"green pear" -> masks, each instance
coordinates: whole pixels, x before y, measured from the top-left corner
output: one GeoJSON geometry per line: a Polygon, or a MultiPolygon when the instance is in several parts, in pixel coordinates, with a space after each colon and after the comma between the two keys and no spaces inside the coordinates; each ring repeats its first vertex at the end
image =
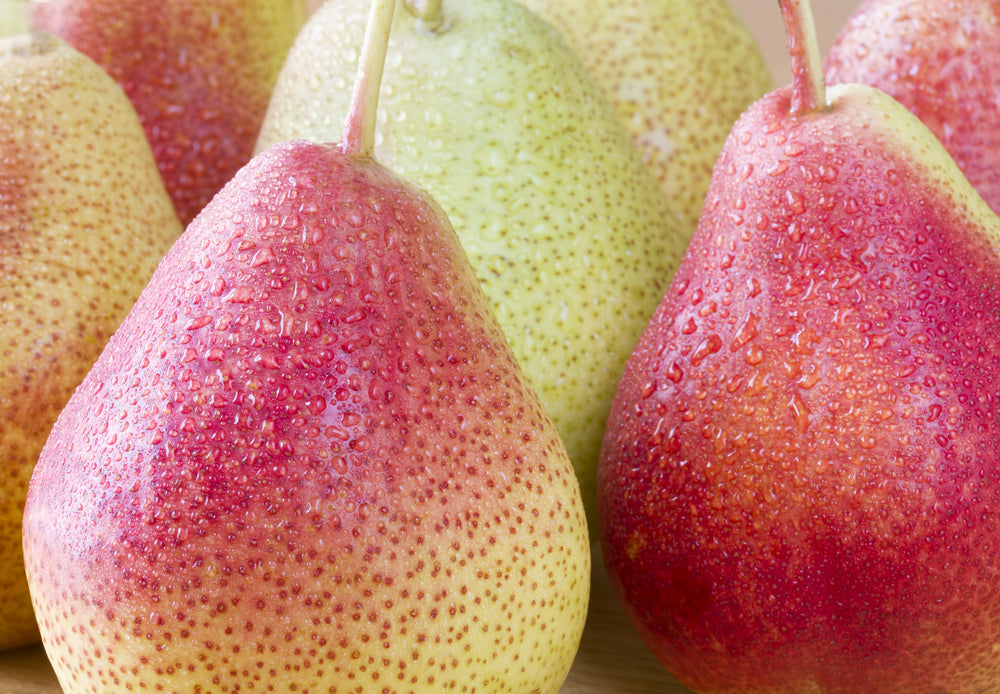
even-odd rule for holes
{"type": "MultiPolygon", "coordinates": [[[[648,169],[644,166],[609,103],[568,46],[549,25],[514,0],[467,0],[448,2],[426,18],[401,10],[396,13],[382,89],[385,108],[377,125],[376,154],[383,163],[427,190],[451,218],[520,364],[556,424],[580,478],[586,507],[593,522],[597,460],[606,416],[625,361],[665,289],[688,240],[648,169]]],[[[336,140],[350,96],[345,77],[354,70],[365,22],[365,0],[340,0],[320,6],[301,32],[278,79],[257,148],[288,139],[336,140]]]]}
{"type": "Polygon", "coordinates": [[[913,112],[939,138],[975,188],[997,213],[1000,209],[1000,121],[996,114],[1000,77],[1000,2],[989,0],[869,0],[861,4],[838,33],[823,63],[828,83],[854,82],[872,85],[889,94],[913,112]]]}
{"type": "Polygon", "coordinates": [[[138,112],[163,177],[182,222],[185,226],[253,154],[254,145],[274,84],[288,50],[306,15],[304,0],[31,0],[31,19],[34,27],[55,33],[99,63],[124,88],[138,112]]]}
{"type": "Polygon", "coordinates": [[[30,474],[55,419],[143,288],[160,259],[182,230],[165,190],[135,112],[120,88],[93,62],[53,36],[36,34],[0,39],[0,304],[0,421],[0,464],[3,470],[0,500],[0,650],[39,640],[30,602],[21,549],[21,517],[30,474]]]}
{"type": "Polygon", "coordinates": [[[674,280],[629,362],[611,413],[598,474],[603,555],[623,603],[647,644],[681,683],[702,694],[858,694],[970,694],[1000,689],[1000,590],[1000,525],[995,520],[1000,491],[1000,291],[1000,222],[929,129],[896,100],[873,88],[856,84],[825,87],[808,2],[783,0],[795,79],[792,85],[763,96],[736,123],[715,169],[702,220],[674,280]]]}
{"type": "Polygon", "coordinates": [[[188,226],[61,415],[36,465],[24,513],[25,564],[45,647],[65,693],[276,691],[379,693],[468,691],[554,694],[566,678],[582,634],[589,598],[590,545],[578,482],[559,436],[514,358],[454,230],[436,202],[372,158],[378,79],[392,2],[374,4],[351,113],[340,144],[295,141],[277,144],[253,158],[188,226]]]}
{"type": "Polygon", "coordinates": [[[0,0],[0,37],[6,37],[22,35],[28,32],[30,26],[27,13],[27,4],[26,0],[0,0]]]}
{"type": "Polygon", "coordinates": [[[552,23],[566,39],[614,106],[646,164],[650,167],[682,223],[692,232],[697,225],[716,158],[734,122],[749,105],[775,86],[757,41],[728,0],[619,0],[615,2],[595,2],[591,0],[520,0],[524,4],[552,23]]]}

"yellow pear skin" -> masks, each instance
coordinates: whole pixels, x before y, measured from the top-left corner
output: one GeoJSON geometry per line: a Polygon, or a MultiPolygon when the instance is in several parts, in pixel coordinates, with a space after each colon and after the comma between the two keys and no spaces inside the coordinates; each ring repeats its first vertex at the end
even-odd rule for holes
{"type": "MultiPolygon", "coordinates": [[[[560,433],[579,477],[591,530],[595,529],[596,463],[608,410],[625,362],[669,282],[688,240],[650,171],[643,164],[612,107],[565,41],[542,19],[514,0],[445,0],[441,24],[435,29],[400,6],[396,11],[383,79],[375,153],[381,163],[428,191],[441,204],[457,232],[517,358],[560,433]]],[[[276,85],[258,143],[258,150],[281,140],[337,141],[347,106],[367,9],[367,0],[340,0],[322,5],[301,30],[276,85]]]]}
{"type": "Polygon", "coordinates": [[[52,35],[34,34],[0,39],[0,211],[0,465],[3,471],[0,498],[0,648],[12,648],[39,640],[29,596],[21,546],[21,517],[31,471],[56,417],[133,304],[161,258],[182,229],[161,179],[137,116],[122,90],[94,63],[52,35]]]}
{"type": "Polygon", "coordinates": [[[614,2],[594,2],[590,0],[519,0],[553,24],[572,47],[613,104],[643,158],[656,177],[682,222],[693,232],[700,215],[716,158],[732,125],[749,105],[774,87],[772,77],[756,41],[728,0],[622,0],[614,2]]]}

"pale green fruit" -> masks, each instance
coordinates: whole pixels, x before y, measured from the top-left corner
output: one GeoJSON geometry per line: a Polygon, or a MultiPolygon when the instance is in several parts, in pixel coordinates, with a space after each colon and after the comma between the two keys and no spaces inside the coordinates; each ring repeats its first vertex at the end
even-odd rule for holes
{"type": "Polygon", "coordinates": [[[29,28],[29,24],[27,16],[27,4],[26,0],[0,0],[0,37],[7,37],[20,35],[28,32],[29,28]]]}
{"type": "Polygon", "coordinates": [[[716,159],[733,124],[748,106],[773,88],[773,79],[758,44],[728,0],[619,0],[615,2],[594,2],[590,0],[520,0],[554,25],[571,45],[615,107],[632,138],[683,222],[693,230],[698,222],[716,159]]]}
{"type": "MultiPolygon", "coordinates": [[[[433,32],[408,11],[397,9],[383,81],[375,153],[381,163],[424,188],[441,204],[456,229],[517,358],[556,425],[580,479],[592,531],[595,527],[595,470],[607,413],[625,362],[666,287],[688,241],[652,175],[642,162],[611,106],[565,41],[544,21],[515,0],[464,0],[445,4],[443,24],[433,32]]],[[[303,28],[279,77],[258,143],[258,150],[283,139],[339,140],[368,10],[368,0],[338,0],[321,6],[303,28]]]]}

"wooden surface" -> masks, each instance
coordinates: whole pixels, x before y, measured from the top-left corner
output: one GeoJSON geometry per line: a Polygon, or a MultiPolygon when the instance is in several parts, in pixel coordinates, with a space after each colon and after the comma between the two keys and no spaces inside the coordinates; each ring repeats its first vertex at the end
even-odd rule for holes
{"type": "MultiPolygon", "coordinates": [[[[634,631],[616,598],[601,564],[599,552],[595,552],[595,566],[590,609],[581,646],[571,671],[559,694],[691,694],[689,690],[680,685],[656,661],[634,631]]],[[[39,646],[0,654],[0,694],[60,694],[60,689],[42,648],[39,646]]]]}

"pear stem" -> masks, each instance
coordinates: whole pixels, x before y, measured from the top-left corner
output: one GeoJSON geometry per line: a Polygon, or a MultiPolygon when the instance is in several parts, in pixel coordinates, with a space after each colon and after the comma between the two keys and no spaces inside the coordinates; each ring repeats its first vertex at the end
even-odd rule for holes
{"type": "Polygon", "coordinates": [[[350,105],[343,128],[342,149],[347,155],[373,158],[378,101],[392,20],[395,8],[395,0],[373,0],[364,38],[358,72],[350,105]]]}
{"type": "Polygon", "coordinates": [[[793,76],[791,110],[792,115],[799,115],[821,110],[827,108],[825,83],[813,16],[809,0],[779,0],[785,24],[793,76]]]}
{"type": "Polygon", "coordinates": [[[440,29],[444,21],[443,8],[443,0],[424,0],[420,3],[409,0],[408,5],[410,10],[420,21],[422,27],[428,31],[435,32],[440,29]]]}

